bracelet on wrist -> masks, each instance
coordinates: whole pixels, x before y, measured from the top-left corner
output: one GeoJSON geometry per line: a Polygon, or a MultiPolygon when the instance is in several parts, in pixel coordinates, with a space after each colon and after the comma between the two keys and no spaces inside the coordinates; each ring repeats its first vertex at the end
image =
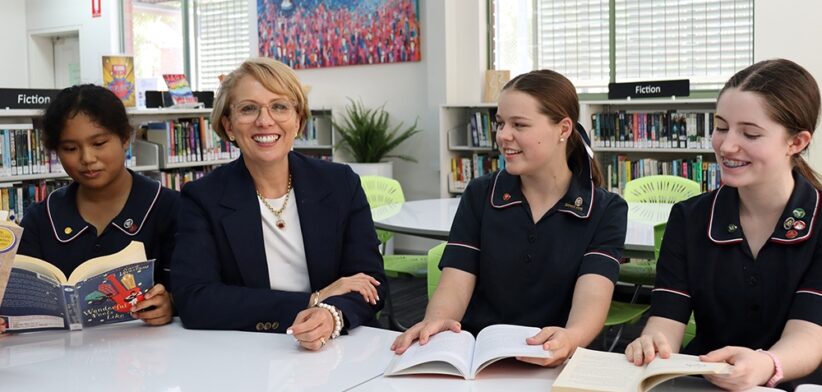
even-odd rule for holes
{"type": "Polygon", "coordinates": [[[770,357],[773,362],[774,366],[774,371],[772,375],[765,385],[767,387],[773,388],[781,381],[784,376],[782,367],[780,361],[778,357],[772,353],[766,350],[759,349],[755,351],[765,354],[770,357]]]}
{"type": "Polygon", "coordinates": [[[332,340],[340,336],[343,325],[342,312],[332,305],[327,304],[322,302],[320,302],[315,306],[321,308],[328,310],[331,314],[334,321],[334,328],[330,337],[332,340]]]}

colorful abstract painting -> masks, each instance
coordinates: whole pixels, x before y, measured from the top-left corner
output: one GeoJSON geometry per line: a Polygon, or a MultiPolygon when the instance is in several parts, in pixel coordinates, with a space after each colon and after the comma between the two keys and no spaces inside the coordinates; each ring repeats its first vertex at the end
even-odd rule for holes
{"type": "Polygon", "coordinates": [[[420,60],[420,32],[417,0],[257,0],[257,28],[259,39],[259,55],[276,59],[296,69],[418,61],[420,60]]]}

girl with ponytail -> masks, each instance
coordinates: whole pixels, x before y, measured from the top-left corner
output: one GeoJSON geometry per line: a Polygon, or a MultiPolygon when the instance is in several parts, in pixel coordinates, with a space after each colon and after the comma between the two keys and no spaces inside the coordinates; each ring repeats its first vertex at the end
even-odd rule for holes
{"type": "Polygon", "coordinates": [[[721,388],[739,390],[764,385],[791,390],[791,386],[780,382],[806,376],[819,367],[822,360],[822,243],[819,232],[820,180],[801,155],[808,147],[817,124],[820,108],[820,93],[816,80],[803,68],[790,60],[778,59],[759,62],[735,74],[720,92],[712,141],[723,184],[719,189],[674,205],[663,241],[652,298],[651,316],[641,336],[626,347],[626,357],[638,365],[650,362],[657,356],[665,358],[679,350],[686,324],[692,311],[697,325],[696,336],[683,350],[708,362],[726,362],[732,365],[731,374],[705,377],[721,388]]]}
{"type": "Polygon", "coordinates": [[[428,306],[424,320],[397,338],[392,349],[400,355],[417,339],[422,346],[433,335],[442,331],[464,329],[475,334],[487,326],[500,323],[539,327],[538,332],[526,340],[527,344],[539,345],[553,353],[551,358],[520,358],[525,362],[546,366],[560,365],[580,346],[585,347],[600,333],[607,314],[619,267],[626,231],[627,205],[623,199],[600,188],[602,180],[586,131],[578,124],[579,104],[575,88],[567,78],[551,70],[539,70],[518,76],[505,85],[498,102],[496,139],[506,169],[472,180],[462,197],[440,265],[443,271],[439,285],[428,306]]]}

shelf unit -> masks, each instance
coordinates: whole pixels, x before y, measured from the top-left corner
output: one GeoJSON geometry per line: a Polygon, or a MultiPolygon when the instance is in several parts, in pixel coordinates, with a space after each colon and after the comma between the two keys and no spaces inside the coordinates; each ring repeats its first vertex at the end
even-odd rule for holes
{"type": "Polygon", "coordinates": [[[439,155],[440,165],[440,197],[451,197],[461,193],[468,181],[459,182],[458,178],[467,178],[467,171],[476,172],[477,166],[483,166],[483,170],[498,166],[494,161],[499,155],[495,148],[494,134],[492,122],[495,116],[496,104],[492,103],[467,103],[444,105],[440,107],[440,151],[439,155]],[[485,125],[476,125],[484,123],[485,119],[489,122],[485,125]],[[455,170],[466,175],[456,174],[455,170]]]}
{"type": "MultiPolygon", "coordinates": [[[[488,112],[492,119],[496,109],[496,103],[460,103],[440,106],[440,197],[450,197],[461,194],[461,189],[456,189],[449,180],[452,176],[452,159],[471,157],[475,154],[494,156],[499,155],[494,147],[476,147],[468,137],[468,131],[471,117],[477,112],[488,112]]],[[[704,119],[711,116],[715,109],[715,99],[668,99],[598,100],[580,102],[580,121],[592,137],[594,136],[592,116],[597,113],[675,113],[679,114],[690,113],[705,113],[704,119]]],[[[633,162],[647,158],[662,161],[686,161],[700,159],[708,164],[715,163],[715,158],[708,139],[704,142],[690,148],[672,148],[667,146],[651,147],[608,147],[595,145],[594,149],[604,174],[608,178],[608,165],[619,164],[619,157],[633,162]]],[[[619,192],[621,187],[617,186],[611,189],[619,192]]]]}

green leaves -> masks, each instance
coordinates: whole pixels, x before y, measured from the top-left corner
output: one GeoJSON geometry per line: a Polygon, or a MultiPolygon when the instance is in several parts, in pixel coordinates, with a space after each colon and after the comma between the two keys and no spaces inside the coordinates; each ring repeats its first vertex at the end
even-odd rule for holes
{"type": "Polygon", "coordinates": [[[417,162],[414,158],[406,155],[390,155],[391,152],[403,142],[415,134],[421,132],[417,127],[417,121],[411,126],[403,128],[403,122],[390,129],[388,112],[384,110],[384,105],[374,109],[366,108],[361,101],[355,101],[349,98],[350,105],[345,107],[345,112],[341,122],[332,120],[334,127],[342,139],[336,143],[335,148],[340,148],[350,153],[358,163],[375,163],[380,162],[385,158],[397,158],[408,161],[417,162]]]}

